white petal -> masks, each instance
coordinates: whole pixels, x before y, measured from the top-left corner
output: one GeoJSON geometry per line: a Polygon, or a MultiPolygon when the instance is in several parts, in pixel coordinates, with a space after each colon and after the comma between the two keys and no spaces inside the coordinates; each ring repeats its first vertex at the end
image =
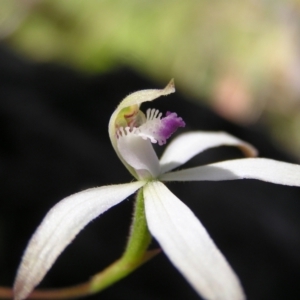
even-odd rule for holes
{"type": "Polygon", "coordinates": [[[256,179],[273,183],[292,186],[300,186],[300,165],[293,164],[264,158],[248,158],[244,159],[240,159],[225,161],[204,166],[163,174],[159,179],[166,181],[192,181],[197,180],[202,181],[219,181],[224,180],[247,179],[256,179]]]}
{"type": "Polygon", "coordinates": [[[129,134],[123,136],[118,139],[117,144],[119,152],[128,165],[129,164],[133,168],[134,168],[139,178],[139,179],[152,178],[156,178],[160,173],[160,167],[158,158],[156,154],[150,141],[146,140],[139,136],[133,134],[129,134]]]}
{"type": "Polygon", "coordinates": [[[199,131],[195,132],[190,132],[180,135],[171,142],[166,149],[162,156],[160,160],[162,174],[183,164],[189,160],[196,155],[210,148],[221,146],[235,146],[240,148],[244,152],[246,156],[256,156],[257,152],[255,148],[249,144],[226,133],[222,132],[204,132],[199,131]]]}
{"type": "Polygon", "coordinates": [[[183,203],[160,182],[149,182],[144,188],[145,207],[147,222],[151,233],[157,240],[166,254],[172,262],[200,295],[206,299],[213,300],[239,300],[244,299],[244,295],[238,279],[225,259],[211,239],[203,226],[187,206],[183,203]]]}
{"type": "Polygon", "coordinates": [[[14,286],[15,300],[25,299],[39,282],[40,282],[60,254],[74,238],[88,223],[99,215],[128,197],[132,194],[144,184],[144,182],[132,182],[134,183],[106,186],[86,190],[67,197],[54,206],[47,214],[29,242],[18,271],[14,286]]]}

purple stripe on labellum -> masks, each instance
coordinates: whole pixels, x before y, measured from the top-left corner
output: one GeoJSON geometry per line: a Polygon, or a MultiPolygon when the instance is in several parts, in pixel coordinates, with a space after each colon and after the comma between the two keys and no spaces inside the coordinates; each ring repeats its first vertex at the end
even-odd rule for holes
{"type": "Polygon", "coordinates": [[[165,117],[161,118],[162,117],[162,113],[155,109],[148,109],[146,113],[146,122],[136,129],[136,133],[140,136],[145,139],[149,139],[153,143],[157,143],[160,145],[164,145],[169,137],[180,127],[184,127],[185,123],[180,116],[179,118],[176,113],[167,112],[165,117]]]}
{"type": "Polygon", "coordinates": [[[185,127],[185,123],[181,117],[178,117],[176,113],[173,113],[168,111],[165,117],[161,119],[161,122],[160,127],[158,133],[161,136],[165,139],[164,143],[166,142],[166,138],[167,139],[180,127],[185,127]]]}
{"type": "Polygon", "coordinates": [[[181,117],[178,117],[176,113],[167,112],[165,117],[162,118],[162,113],[155,109],[148,109],[146,113],[146,119],[144,123],[138,127],[134,127],[132,128],[128,127],[124,128],[120,128],[117,132],[117,137],[119,138],[122,136],[134,135],[139,136],[144,139],[147,140],[147,139],[151,141],[151,143],[157,143],[160,145],[164,145],[169,137],[180,127],[184,127],[185,123],[181,117]]]}

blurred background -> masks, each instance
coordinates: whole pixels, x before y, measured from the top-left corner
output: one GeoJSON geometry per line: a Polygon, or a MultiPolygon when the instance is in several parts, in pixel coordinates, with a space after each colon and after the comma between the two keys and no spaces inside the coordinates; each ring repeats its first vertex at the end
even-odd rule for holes
{"type": "MultiPolygon", "coordinates": [[[[113,109],[125,94],[136,90],[163,86],[174,77],[178,93],[157,102],[158,108],[165,112],[171,107],[186,120],[188,130],[224,130],[257,146],[262,156],[284,161],[294,161],[293,157],[286,155],[286,150],[300,161],[300,80],[300,0],[209,0],[0,0],[0,183],[0,285],[11,286],[21,256],[28,239],[47,211],[63,197],[90,187],[129,181],[131,177],[113,152],[107,134],[107,123],[113,109]],[[230,121],[217,117],[210,109],[230,121]]],[[[299,283],[300,279],[300,189],[248,180],[244,181],[170,184],[172,191],[195,212],[241,279],[249,300],[300,299],[299,283]]],[[[125,201],[91,224],[62,255],[42,283],[42,287],[60,287],[82,282],[118,258],[127,236],[133,201],[125,201]]],[[[195,293],[162,254],[150,263],[102,294],[100,299],[124,299],[124,295],[130,295],[127,299],[199,299],[195,293]]],[[[223,147],[194,158],[187,167],[239,157],[240,153],[231,147],[223,147]]]]}
{"type": "Polygon", "coordinates": [[[88,73],[97,73],[106,72],[121,65],[127,65],[163,85],[171,78],[175,78],[177,87],[195,101],[203,101],[217,113],[236,123],[247,126],[254,126],[259,123],[267,126],[274,139],[283,147],[300,160],[300,62],[300,2],[296,0],[265,0],[223,1],[187,0],[183,1],[169,0],[63,0],[1,0],[0,15],[0,40],[21,55],[36,61],[61,63],[88,73]]]}

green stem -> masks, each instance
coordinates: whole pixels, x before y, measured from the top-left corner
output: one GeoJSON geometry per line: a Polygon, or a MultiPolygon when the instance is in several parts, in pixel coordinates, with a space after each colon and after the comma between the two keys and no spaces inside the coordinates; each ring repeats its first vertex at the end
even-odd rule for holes
{"type": "Polygon", "coordinates": [[[149,255],[144,255],[151,241],[151,236],[148,230],[145,213],[144,204],[143,190],[141,188],[137,194],[133,218],[130,235],[125,251],[122,257],[108,268],[99,274],[94,276],[91,283],[91,290],[94,292],[98,292],[111,285],[117,281],[125,277],[133,271],[147,260],[151,258],[153,253],[151,251],[149,255]]]}
{"type": "Polygon", "coordinates": [[[143,189],[140,189],[137,194],[136,199],[133,217],[129,239],[127,244],[126,249],[123,255],[124,259],[129,260],[133,260],[139,257],[143,256],[149,245],[151,241],[151,236],[149,232],[146,219],[145,212],[144,204],[143,189]]]}
{"type": "MultiPolygon", "coordinates": [[[[136,199],[132,224],[131,227],[129,239],[125,250],[121,258],[99,273],[93,276],[88,282],[74,286],[59,289],[45,290],[36,290],[32,292],[28,299],[66,299],[82,297],[100,292],[128,275],[144,263],[152,258],[160,252],[158,249],[149,251],[147,249],[151,241],[151,236],[148,230],[145,213],[143,191],[141,188],[137,194],[136,199]]],[[[0,287],[0,299],[11,299],[13,296],[13,291],[9,288],[4,288],[0,287]]]]}

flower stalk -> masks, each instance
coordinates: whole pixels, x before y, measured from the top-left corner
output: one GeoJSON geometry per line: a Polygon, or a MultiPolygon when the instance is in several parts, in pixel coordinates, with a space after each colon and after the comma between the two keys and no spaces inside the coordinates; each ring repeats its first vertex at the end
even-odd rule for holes
{"type": "Polygon", "coordinates": [[[102,272],[92,278],[91,287],[91,292],[96,293],[111,285],[117,281],[125,277],[145,262],[147,261],[160,252],[160,250],[154,250],[146,252],[151,240],[151,236],[148,229],[146,220],[144,204],[143,189],[140,189],[137,193],[132,223],[128,242],[123,256],[113,264],[102,272]]]}
{"type": "Polygon", "coordinates": [[[143,189],[140,189],[137,193],[134,212],[129,239],[124,254],[123,253],[124,260],[128,260],[128,262],[133,261],[139,257],[143,257],[145,252],[150,244],[152,238],[149,232],[146,219],[144,202],[143,189]]]}

